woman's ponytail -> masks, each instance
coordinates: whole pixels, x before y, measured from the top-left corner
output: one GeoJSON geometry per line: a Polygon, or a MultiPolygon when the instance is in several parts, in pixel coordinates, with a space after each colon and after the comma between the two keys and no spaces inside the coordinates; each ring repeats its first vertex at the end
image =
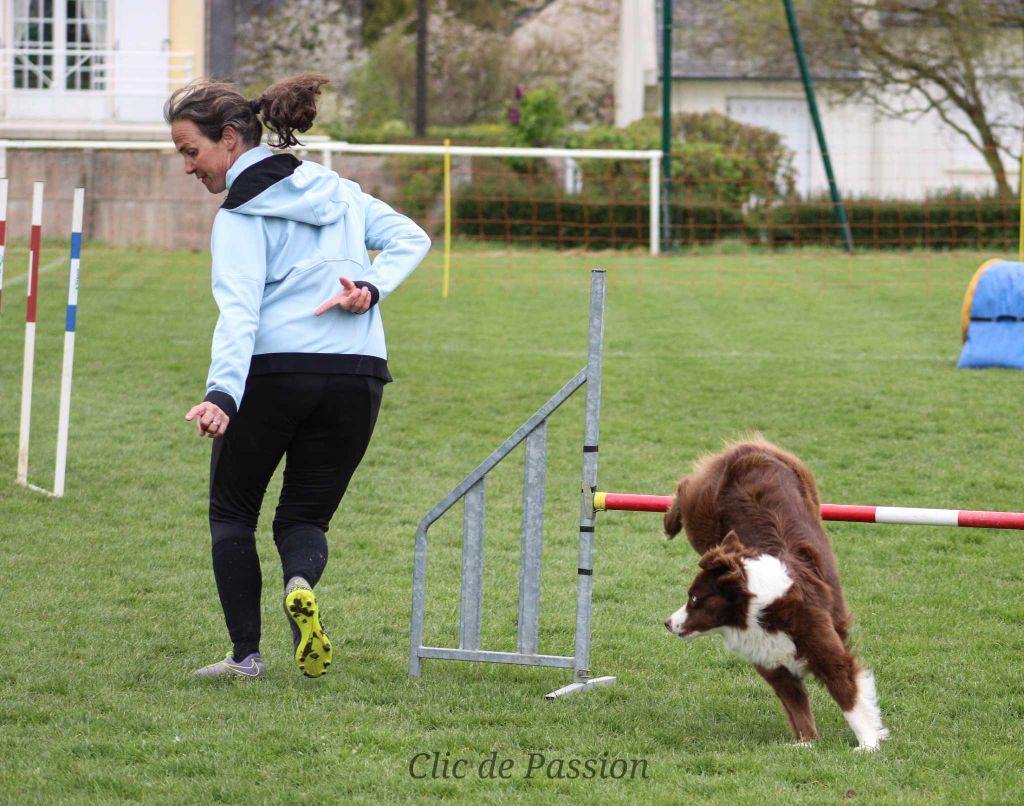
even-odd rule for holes
{"type": "Polygon", "coordinates": [[[320,93],[320,88],[330,80],[326,76],[316,73],[305,73],[280,80],[266,89],[260,97],[249,102],[254,113],[259,112],[263,123],[273,135],[268,139],[268,145],[275,148],[286,148],[301,145],[294,132],[305,133],[313,125],[317,112],[317,97],[320,93]]]}

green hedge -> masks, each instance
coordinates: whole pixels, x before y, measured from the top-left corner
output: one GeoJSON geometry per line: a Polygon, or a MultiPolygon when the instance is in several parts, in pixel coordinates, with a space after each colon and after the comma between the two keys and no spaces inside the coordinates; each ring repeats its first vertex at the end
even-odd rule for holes
{"type": "MultiPolygon", "coordinates": [[[[596,194],[565,195],[547,181],[507,175],[502,179],[480,182],[457,191],[453,201],[453,232],[457,237],[561,248],[614,249],[645,247],[649,244],[649,208],[647,200],[611,200],[596,194]]],[[[736,206],[706,202],[671,205],[671,240],[681,245],[710,243],[742,233],[744,226],[742,211],[736,206]]]]}
{"type": "Polygon", "coordinates": [[[501,124],[480,124],[458,127],[428,127],[424,138],[415,138],[411,128],[400,121],[394,120],[375,127],[364,127],[356,129],[349,129],[334,125],[325,125],[321,131],[337,141],[365,144],[442,144],[444,139],[448,139],[454,144],[466,144],[496,146],[505,145],[505,127],[501,124]]]}
{"type": "MultiPolygon", "coordinates": [[[[860,199],[844,203],[855,247],[885,250],[930,249],[986,249],[1015,247],[1018,237],[1020,209],[1018,200],[986,197],[952,196],[916,202],[860,199]]],[[[768,242],[774,245],[811,244],[840,245],[842,240],[831,202],[821,199],[774,208],[765,219],[764,230],[768,242]]]]}
{"type": "MultiPolygon", "coordinates": [[[[530,165],[532,172],[512,171],[505,161],[481,158],[474,161],[474,182],[456,190],[453,202],[453,233],[463,238],[546,247],[600,249],[645,248],[649,241],[649,213],[647,196],[625,176],[610,176],[603,181],[585,181],[585,191],[577,195],[564,193],[551,167],[538,162],[530,165]]],[[[845,202],[855,248],[875,250],[1014,250],[1018,242],[1020,207],[1018,199],[952,194],[922,201],[857,199],[845,202]]],[[[678,193],[672,198],[670,239],[675,246],[686,247],[728,240],[779,247],[809,245],[840,247],[843,240],[828,197],[754,208],[745,212],[738,204],[699,198],[684,198],[678,193]]]]}

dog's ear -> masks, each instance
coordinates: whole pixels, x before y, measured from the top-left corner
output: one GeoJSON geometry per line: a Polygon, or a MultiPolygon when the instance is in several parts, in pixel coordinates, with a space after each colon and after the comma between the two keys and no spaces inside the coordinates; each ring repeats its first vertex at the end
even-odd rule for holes
{"type": "Polygon", "coordinates": [[[730,530],[720,544],[723,549],[731,553],[740,553],[744,547],[738,535],[734,530],[730,530]]]}
{"type": "Polygon", "coordinates": [[[734,531],[729,531],[723,543],[707,551],[698,562],[699,567],[706,572],[716,575],[721,582],[730,582],[742,580],[744,573],[742,562],[744,549],[738,537],[734,531]]]}
{"type": "Polygon", "coordinates": [[[718,545],[710,549],[702,555],[698,563],[699,567],[705,571],[716,574],[723,574],[731,571],[737,566],[739,561],[735,552],[731,551],[722,545],[718,545]]]}
{"type": "Polygon", "coordinates": [[[728,563],[719,547],[714,547],[703,554],[698,562],[698,566],[704,571],[711,573],[716,573],[723,572],[728,568],[728,563]]]}
{"type": "Polygon", "coordinates": [[[669,507],[664,516],[663,525],[664,532],[668,539],[675,537],[683,529],[683,523],[680,502],[684,494],[689,481],[687,477],[679,482],[676,493],[671,502],[669,507]]]}

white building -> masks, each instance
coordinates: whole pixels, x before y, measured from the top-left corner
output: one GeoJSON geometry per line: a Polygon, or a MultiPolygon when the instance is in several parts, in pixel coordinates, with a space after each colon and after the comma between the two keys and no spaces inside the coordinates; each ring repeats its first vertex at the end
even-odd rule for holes
{"type": "MultiPolygon", "coordinates": [[[[933,112],[915,119],[885,117],[866,104],[831,101],[824,80],[816,76],[817,99],[833,167],[841,192],[847,197],[916,198],[954,188],[975,192],[991,192],[996,185],[983,157],[933,112]]],[[[804,91],[793,59],[778,66],[774,76],[747,75],[735,54],[696,55],[677,48],[672,55],[672,84],[671,101],[673,113],[718,111],[738,121],[769,128],[782,134],[789,149],[794,152],[798,191],[804,196],[827,193],[827,182],[804,91]]],[[[617,124],[621,126],[644,114],[661,115],[660,56],[661,26],[660,3],[655,0],[622,0],[616,94],[617,124]]],[[[714,4],[691,0],[675,0],[676,20],[683,20],[692,34],[700,36],[699,26],[714,24],[714,4]]],[[[1021,40],[1021,61],[1024,65],[1024,33],[1014,32],[1021,40]]],[[[1007,161],[1007,172],[1012,178],[1017,166],[1007,161]]]]}
{"type": "Polygon", "coordinates": [[[162,105],[169,91],[204,73],[206,7],[203,0],[0,0],[0,135],[26,137],[83,136],[103,130],[144,131],[152,125],[162,124],[162,105]]]}

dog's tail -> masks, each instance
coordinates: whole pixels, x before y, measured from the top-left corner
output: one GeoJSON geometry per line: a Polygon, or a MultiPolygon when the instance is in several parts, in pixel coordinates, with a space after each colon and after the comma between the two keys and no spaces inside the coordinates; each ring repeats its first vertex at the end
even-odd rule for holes
{"type": "Polygon", "coordinates": [[[683,520],[680,505],[680,494],[685,483],[685,479],[680,485],[672,499],[669,507],[664,515],[663,526],[664,532],[668,539],[674,538],[683,529],[683,520]]]}

